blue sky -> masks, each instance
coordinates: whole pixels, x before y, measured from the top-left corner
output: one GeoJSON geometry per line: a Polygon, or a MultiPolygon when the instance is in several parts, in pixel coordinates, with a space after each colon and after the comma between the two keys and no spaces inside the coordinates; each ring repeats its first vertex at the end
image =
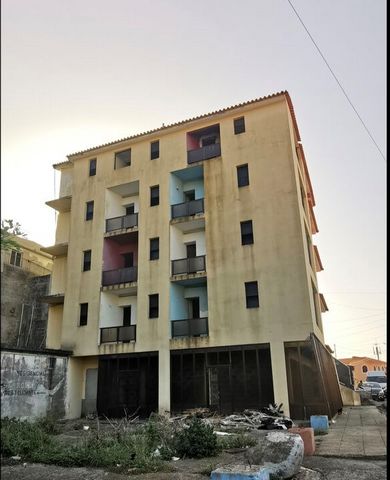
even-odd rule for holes
{"type": "MultiPolygon", "coordinates": [[[[13,218],[21,223],[29,238],[45,245],[54,243],[55,221],[53,211],[43,203],[58,195],[58,179],[54,179],[52,164],[66,160],[67,154],[241,102],[287,89],[292,97],[317,203],[315,209],[319,232],[315,237],[325,270],[318,275],[320,289],[325,295],[330,311],[323,315],[326,342],[335,347],[337,356],[372,355],[374,343],[378,342],[385,353],[385,264],[386,164],[347,101],[286,0],[247,0],[242,2],[209,0],[188,1],[78,0],[2,0],[2,218],[13,218]]],[[[386,145],[386,2],[359,0],[292,0],[294,5],[384,154],[386,145]]]]}

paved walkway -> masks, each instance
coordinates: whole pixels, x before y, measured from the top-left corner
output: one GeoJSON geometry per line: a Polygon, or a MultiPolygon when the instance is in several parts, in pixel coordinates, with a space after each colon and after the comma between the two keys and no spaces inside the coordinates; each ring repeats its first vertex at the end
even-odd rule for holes
{"type": "Polygon", "coordinates": [[[331,424],[328,434],[315,437],[316,443],[316,450],[315,455],[324,456],[347,457],[383,457],[387,455],[386,431],[386,425],[387,419],[386,415],[381,413],[376,406],[356,406],[354,407],[343,407],[343,413],[335,418],[335,423],[331,424]]]}

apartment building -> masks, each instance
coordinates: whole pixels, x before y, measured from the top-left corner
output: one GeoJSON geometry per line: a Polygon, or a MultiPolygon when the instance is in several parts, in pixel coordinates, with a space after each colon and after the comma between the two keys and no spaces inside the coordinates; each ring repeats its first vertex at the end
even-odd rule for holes
{"type": "Polygon", "coordinates": [[[305,343],[311,334],[321,349],[324,340],[321,313],[327,309],[324,297],[318,291],[316,272],[322,270],[321,259],[311,237],[318,231],[313,209],[315,201],[290,95],[282,92],[69,155],[66,161],[53,165],[61,174],[60,196],[46,203],[58,212],[56,244],[44,250],[54,256],[53,276],[49,301],[48,348],[73,351],[68,363],[67,416],[72,419],[94,409],[111,417],[135,411],[144,416],[154,410],[174,412],[193,407],[208,407],[225,412],[267,405],[271,402],[283,403],[285,413],[294,413],[294,405],[299,405],[307,412],[304,399],[295,399],[297,371],[295,363],[300,362],[300,381],[316,391],[318,368],[308,360],[305,367],[305,343]]]}

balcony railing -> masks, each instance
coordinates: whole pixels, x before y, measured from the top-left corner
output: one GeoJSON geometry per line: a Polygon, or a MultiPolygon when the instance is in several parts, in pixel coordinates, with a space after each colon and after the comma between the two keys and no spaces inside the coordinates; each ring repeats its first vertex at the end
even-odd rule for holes
{"type": "Polygon", "coordinates": [[[136,325],[131,325],[129,326],[112,327],[104,328],[100,328],[100,343],[117,342],[127,342],[136,340],[136,325]]]}
{"type": "Polygon", "coordinates": [[[104,271],[102,277],[102,285],[105,286],[133,282],[137,281],[137,267],[126,267],[128,268],[116,269],[117,270],[104,271]]]}
{"type": "Polygon", "coordinates": [[[191,337],[204,335],[208,335],[208,317],[202,318],[197,318],[181,320],[176,320],[171,322],[172,326],[172,338],[179,337],[191,337]]]}
{"type": "Polygon", "coordinates": [[[191,258],[187,258],[175,260],[172,261],[172,275],[191,273],[195,273],[201,271],[205,271],[206,269],[205,255],[199,256],[191,258]]]}
{"type": "Polygon", "coordinates": [[[193,200],[171,206],[172,219],[182,217],[193,215],[204,212],[204,198],[201,199],[193,200]]]}
{"type": "Polygon", "coordinates": [[[198,149],[187,151],[187,160],[188,164],[194,163],[200,161],[205,160],[216,157],[221,155],[221,143],[217,143],[208,145],[198,149]]]}
{"type": "Polygon", "coordinates": [[[135,214],[131,214],[123,216],[111,218],[106,220],[106,232],[109,232],[117,230],[130,228],[138,226],[138,213],[133,213],[135,214]]]}

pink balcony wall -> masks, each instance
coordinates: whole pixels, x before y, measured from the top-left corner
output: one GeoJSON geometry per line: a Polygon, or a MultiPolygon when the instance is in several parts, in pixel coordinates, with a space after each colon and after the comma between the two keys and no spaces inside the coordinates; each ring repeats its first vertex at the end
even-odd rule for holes
{"type": "Polygon", "coordinates": [[[134,242],[123,244],[118,244],[115,240],[108,238],[104,239],[103,258],[103,271],[119,269],[124,267],[122,254],[132,252],[134,257],[134,266],[137,266],[138,262],[138,243],[134,242]]]}

